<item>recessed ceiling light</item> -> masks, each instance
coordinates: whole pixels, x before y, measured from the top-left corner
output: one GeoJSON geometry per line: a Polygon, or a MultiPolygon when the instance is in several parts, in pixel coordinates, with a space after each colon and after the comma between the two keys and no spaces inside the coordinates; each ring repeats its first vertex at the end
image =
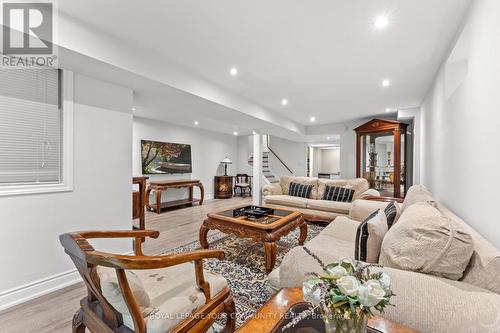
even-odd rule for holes
{"type": "Polygon", "coordinates": [[[327,136],[326,139],[329,140],[332,138],[329,136],[327,136]]]}
{"type": "Polygon", "coordinates": [[[255,135],[258,133],[256,131],[252,131],[252,134],[255,135]]]}
{"type": "Polygon", "coordinates": [[[281,106],[286,106],[288,104],[288,100],[286,99],[282,99],[281,104],[283,105],[281,106]]]}
{"type": "Polygon", "coordinates": [[[387,109],[384,111],[389,112],[392,110],[390,108],[385,108],[387,109]]]}
{"type": "Polygon", "coordinates": [[[310,122],[315,122],[316,120],[317,119],[313,116],[310,117],[310,122]]]}
{"type": "Polygon", "coordinates": [[[194,125],[199,125],[199,122],[198,121],[194,121],[194,125]]]}
{"type": "Polygon", "coordinates": [[[132,107],[131,111],[132,109],[132,111],[136,111],[136,107],[132,107]]]}
{"type": "Polygon", "coordinates": [[[238,69],[236,67],[232,67],[229,72],[231,76],[236,76],[238,73],[238,69]]]}
{"type": "Polygon", "coordinates": [[[389,24],[389,19],[387,15],[385,14],[377,17],[376,18],[374,22],[374,25],[375,29],[380,30],[382,30],[386,28],[389,24]]]}
{"type": "Polygon", "coordinates": [[[236,132],[235,130],[233,133],[234,136],[237,136],[238,134],[237,130],[236,132]]]}
{"type": "Polygon", "coordinates": [[[386,79],[382,80],[382,86],[384,87],[388,87],[392,84],[391,83],[389,79],[386,79]]]}

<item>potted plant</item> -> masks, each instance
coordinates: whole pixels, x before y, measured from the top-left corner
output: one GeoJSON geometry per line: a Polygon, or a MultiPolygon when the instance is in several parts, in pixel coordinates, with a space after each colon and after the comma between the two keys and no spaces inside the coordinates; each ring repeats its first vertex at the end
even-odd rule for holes
{"type": "Polygon", "coordinates": [[[366,333],[367,318],[373,315],[373,309],[383,313],[385,307],[390,304],[390,300],[393,295],[391,288],[389,276],[383,272],[371,273],[369,268],[381,266],[356,261],[351,258],[344,258],[323,267],[323,274],[307,273],[315,278],[303,283],[304,298],[311,303],[310,307],[295,317],[283,330],[294,326],[302,320],[312,315],[318,310],[325,323],[326,333],[366,333]]]}

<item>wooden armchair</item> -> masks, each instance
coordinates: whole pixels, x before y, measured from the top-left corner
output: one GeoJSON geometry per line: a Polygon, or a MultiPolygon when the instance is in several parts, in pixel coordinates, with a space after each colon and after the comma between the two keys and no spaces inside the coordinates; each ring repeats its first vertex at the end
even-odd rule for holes
{"type": "MultiPolygon", "coordinates": [[[[77,268],[87,287],[88,295],[80,301],[81,307],[73,317],[73,333],[84,333],[86,327],[92,332],[121,333],[130,332],[147,333],[154,332],[204,332],[208,330],[220,313],[227,313],[227,321],[222,333],[233,332],[235,328],[235,306],[228,287],[222,277],[216,276],[223,284],[219,283],[211,291],[211,286],[205,278],[202,262],[203,259],[212,258],[224,259],[224,251],[216,250],[200,250],[183,253],[159,256],[150,256],[142,255],[140,238],[146,237],[157,238],[160,232],[149,230],[139,230],[135,231],[90,231],[67,233],[60,236],[60,241],[66,252],[71,258],[77,268]],[[194,272],[192,290],[196,291],[196,296],[189,296],[189,300],[193,301],[195,297],[199,298],[199,306],[189,315],[175,323],[169,322],[165,323],[151,322],[151,315],[145,315],[136,297],[134,281],[129,281],[131,276],[137,277],[141,273],[146,273],[150,276],[157,276],[160,269],[171,267],[169,271],[181,267],[189,266],[194,272]],[[134,238],[136,246],[136,255],[121,255],[97,251],[86,240],[96,238],[134,238]],[[125,303],[129,313],[119,312],[103,292],[100,277],[100,269],[116,273],[107,275],[117,279],[118,293],[121,301],[125,303]],[[176,326],[167,330],[157,329],[166,327],[171,324],[176,326]],[[124,319],[131,317],[132,322],[124,323],[124,319]],[[194,269],[190,263],[194,261],[194,269]]],[[[158,289],[153,289],[155,295],[162,288],[168,288],[174,279],[165,280],[158,279],[158,289]]],[[[184,279],[188,278],[185,273],[174,273],[175,279],[184,279]]],[[[157,310],[162,311],[162,306],[158,304],[152,304],[157,310]]],[[[168,303],[173,305],[179,301],[168,303]]],[[[214,274],[209,275],[213,278],[214,274]]]]}
{"type": "Polygon", "coordinates": [[[236,197],[236,191],[238,188],[240,192],[240,196],[246,196],[247,190],[248,190],[250,196],[252,193],[252,177],[246,174],[237,174],[235,177],[234,194],[236,197]]]}

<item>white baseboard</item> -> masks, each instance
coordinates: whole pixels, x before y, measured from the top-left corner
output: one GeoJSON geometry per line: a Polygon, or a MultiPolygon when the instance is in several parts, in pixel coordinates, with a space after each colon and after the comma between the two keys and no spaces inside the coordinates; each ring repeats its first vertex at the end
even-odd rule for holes
{"type": "Polygon", "coordinates": [[[0,311],[33,299],[49,293],[77,283],[82,281],[82,280],[76,269],[58,274],[11,289],[0,292],[0,311]]]}
{"type": "MultiPolygon", "coordinates": [[[[73,269],[68,271],[51,276],[20,286],[0,292],[0,311],[31,300],[66,287],[83,281],[77,270],[73,269]]],[[[122,254],[125,255],[133,255],[134,251],[130,251],[122,254]]]]}

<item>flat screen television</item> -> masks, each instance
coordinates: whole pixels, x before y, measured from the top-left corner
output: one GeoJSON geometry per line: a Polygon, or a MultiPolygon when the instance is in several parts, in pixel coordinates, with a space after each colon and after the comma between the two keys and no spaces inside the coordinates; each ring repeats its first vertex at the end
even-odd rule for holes
{"type": "Polygon", "coordinates": [[[141,140],[141,149],[142,171],[143,174],[164,174],[187,173],[192,173],[191,152],[191,145],[187,144],[169,143],[145,140],[141,140]]]}

